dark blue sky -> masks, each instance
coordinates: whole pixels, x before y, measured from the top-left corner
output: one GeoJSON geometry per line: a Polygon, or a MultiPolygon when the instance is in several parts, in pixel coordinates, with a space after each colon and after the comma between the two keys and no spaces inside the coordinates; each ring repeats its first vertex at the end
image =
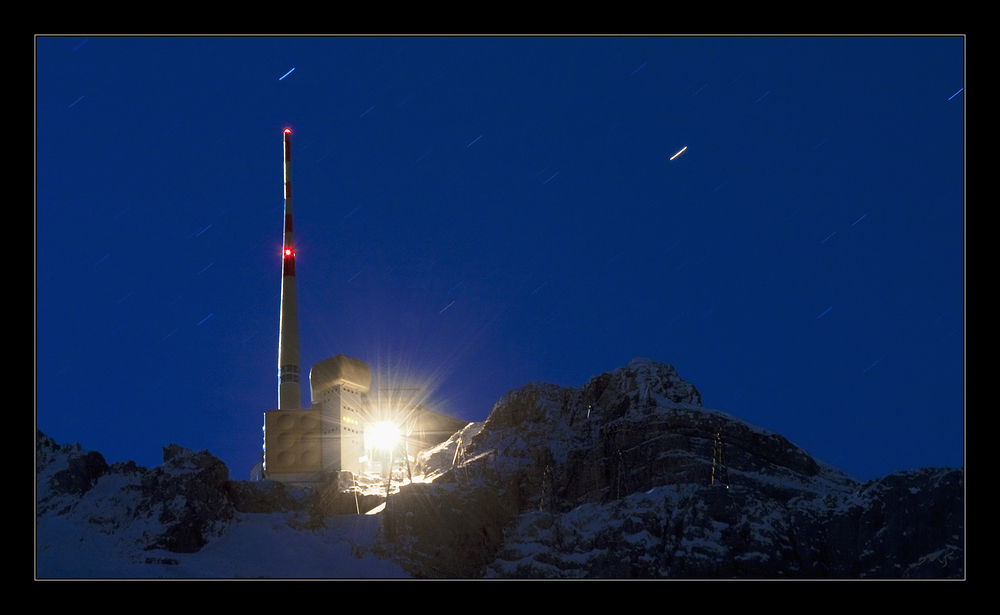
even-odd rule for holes
{"type": "Polygon", "coordinates": [[[262,412],[275,407],[282,214],[282,129],[292,128],[302,368],[340,352],[365,361],[379,372],[381,386],[423,387],[424,404],[468,421],[483,420],[503,393],[535,380],[575,387],[640,355],[671,364],[700,390],[707,405],[784,435],[816,457],[863,480],[907,468],[963,465],[964,399],[964,39],[960,37],[822,38],[36,38],[36,425],[55,439],[101,451],[109,459],[157,466],[166,443],[211,450],[243,479],[260,456],[262,412]]]}

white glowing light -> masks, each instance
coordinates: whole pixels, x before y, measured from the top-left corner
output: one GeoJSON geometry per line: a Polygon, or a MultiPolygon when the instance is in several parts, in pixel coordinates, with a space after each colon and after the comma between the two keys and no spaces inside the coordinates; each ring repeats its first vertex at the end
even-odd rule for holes
{"type": "Polygon", "coordinates": [[[376,424],[372,427],[371,434],[373,448],[378,449],[390,449],[394,447],[398,437],[398,429],[390,422],[381,422],[376,424]]]}

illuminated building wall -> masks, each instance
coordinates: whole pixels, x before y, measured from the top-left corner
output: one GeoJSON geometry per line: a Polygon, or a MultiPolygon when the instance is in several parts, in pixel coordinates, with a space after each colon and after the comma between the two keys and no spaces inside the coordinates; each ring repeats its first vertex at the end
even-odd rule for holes
{"type": "Polygon", "coordinates": [[[322,455],[319,436],[320,414],[313,410],[279,410],[264,412],[264,472],[267,477],[290,482],[310,482],[316,480],[321,469],[322,455]]]}
{"type": "Polygon", "coordinates": [[[313,407],[319,410],[322,422],[321,440],[323,453],[323,471],[350,471],[358,474],[364,469],[360,459],[365,455],[364,440],[364,431],[368,415],[368,401],[367,396],[371,383],[370,367],[362,361],[339,354],[314,365],[309,373],[313,407]]]}

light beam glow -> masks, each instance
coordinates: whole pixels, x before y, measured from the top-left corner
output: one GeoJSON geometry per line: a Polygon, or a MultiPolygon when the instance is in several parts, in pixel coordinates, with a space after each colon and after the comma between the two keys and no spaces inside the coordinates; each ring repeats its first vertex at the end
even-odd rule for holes
{"type": "Polygon", "coordinates": [[[388,450],[393,448],[398,440],[399,436],[398,430],[392,422],[384,421],[375,424],[371,431],[372,442],[373,448],[380,450],[388,450]]]}

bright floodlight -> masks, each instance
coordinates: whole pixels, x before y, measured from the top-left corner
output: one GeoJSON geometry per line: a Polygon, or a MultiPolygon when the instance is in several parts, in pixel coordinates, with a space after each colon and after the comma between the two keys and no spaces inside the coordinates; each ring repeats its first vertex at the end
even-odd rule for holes
{"type": "Polygon", "coordinates": [[[392,449],[398,438],[398,432],[395,426],[390,422],[381,422],[374,425],[372,436],[372,441],[375,449],[392,449]]]}

